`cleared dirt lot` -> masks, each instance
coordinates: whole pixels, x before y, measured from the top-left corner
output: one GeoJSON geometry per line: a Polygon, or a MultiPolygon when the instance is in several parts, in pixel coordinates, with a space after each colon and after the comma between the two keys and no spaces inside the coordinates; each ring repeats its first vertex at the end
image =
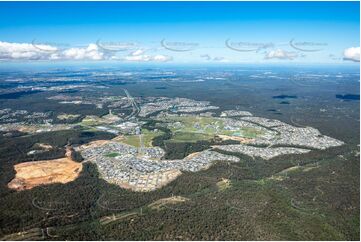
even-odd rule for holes
{"type": "Polygon", "coordinates": [[[21,190],[30,189],[37,186],[42,185],[54,183],[66,183],[75,180],[78,176],[82,169],[82,164],[77,162],[72,161],[70,158],[66,157],[58,159],[38,161],[21,163],[16,165],[15,166],[16,175],[14,179],[8,183],[8,187],[19,191],[21,190]]]}

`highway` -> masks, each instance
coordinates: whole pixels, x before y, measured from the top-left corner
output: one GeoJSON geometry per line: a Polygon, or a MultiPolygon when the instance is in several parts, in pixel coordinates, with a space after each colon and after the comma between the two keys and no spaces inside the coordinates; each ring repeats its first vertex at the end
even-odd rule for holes
{"type": "MultiPolygon", "coordinates": [[[[133,117],[139,114],[140,110],[139,106],[138,105],[135,101],[133,97],[132,97],[127,89],[123,89],[127,97],[133,108],[132,113],[125,118],[127,120],[128,120],[133,117]]],[[[143,155],[144,146],[143,137],[142,133],[140,131],[139,136],[139,142],[140,146],[139,151],[138,151],[140,155],[143,155]]]]}
{"type": "Polygon", "coordinates": [[[132,97],[127,89],[123,89],[128,99],[131,104],[133,109],[131,114],[126,117],[125,119],[127,120],[139,114],[140,110],[140,109],[138,105],[135,101],[133,97],[132,97]]]}

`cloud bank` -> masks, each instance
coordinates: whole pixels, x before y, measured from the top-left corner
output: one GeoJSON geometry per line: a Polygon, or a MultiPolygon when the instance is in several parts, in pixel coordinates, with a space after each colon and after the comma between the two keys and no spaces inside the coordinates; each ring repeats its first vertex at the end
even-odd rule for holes
{"type": "Polygon", "coordinates": [[[156,54],[158,55],[145,55],[143,49],[136,50],[124,57],[117,56],[115,52],[106,51],[96,44],[92,43],[84,47],[76,47],[64,49],[60,49],[51,45],[28,43],[19,43],[1,42],[0,40],[0,60],[27,60],[31,61],[40,60],[46,60],[50,61],[54,60],[89,60],[93,61],[110,60],[117,60],[141,62],[147,61],[162,62],[166,62],[174,59],[170,56],[156,54]]]}
{"type": "Polygon", "coordinates": [[[1,42],[0,40],[0,59],[3,60],[45,60],[50,58],[52,52],[57,51],[57,48],[49,45],[38,45],[38,49],[34,45],[27,43],[17,43],[1,42]]]}
{"type": "Polygon", "coordinates": [[[98,46],[95,44],[89,44],[88,47],[84,48],[72,48],[64,50],[63,52],[59,53],[59,59],[74,60],[101,60],[108,59],[109,55],[108,57],[104,52],[100,51],[98,46]]]}

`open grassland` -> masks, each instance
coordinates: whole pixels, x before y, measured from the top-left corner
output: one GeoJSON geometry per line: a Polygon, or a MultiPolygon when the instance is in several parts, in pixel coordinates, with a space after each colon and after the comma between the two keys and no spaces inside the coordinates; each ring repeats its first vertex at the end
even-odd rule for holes
{"type": "Polygon", "coordinates": [[[61,114],[57,116],[58,119],[63,120],[74,119],[79,117],[81,115],[77,114],[61,114]]]}
{"type": "Polygon", "coordinates": [[[80,124],[86,126],[90,126],[99,125],[103,123],[103,122],[102,118],[96,117],[98,116],[87,116],[82,120],[80,124]]]}
{"type": "MultiPolygon", "coordinates": [[[[152,142],[154,138],[164,134],[165,133],[160,130],[153,130],[143,129],[141,130],[142,134],[142,137],[144,145],[144,147],[153,147],[152,142]]],[[[117,140],[120,141],[123,143],[137,147],[140,147],[140,139],[139,135],[126,135],[119,139],[117,140]]]]}
{"type": "Polygon", "coordinates": [[[168,128],[172,131],[173,135],[170,141],[175,142],[195,142],[203,140],[210,140],[219,135],[224,137],[222,139],[231,139],[236,140],[236,138],[240,138],[251,139],[263,134],[262,131],[255,128],[247,127],[240,127],[236,130],[232,130],[226,129],[223,120],[218,118],[210,117],[188,116],[179,116],[175,117],[168,117],[164,120],[168,123],[168,128]]]}
{"type": "Polygon", "coordinates": [[[166,142],[194,142],[202,140],[209,140],[215,137],[214,136],[209,134],[208,134],[193,132],[175,132],[174,134],[173,132],[172,138],[166,142]]]}

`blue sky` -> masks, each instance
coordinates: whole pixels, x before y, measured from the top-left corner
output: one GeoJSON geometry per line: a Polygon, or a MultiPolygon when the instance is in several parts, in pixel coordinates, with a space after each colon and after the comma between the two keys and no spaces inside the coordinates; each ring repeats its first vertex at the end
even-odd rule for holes
{"type": "Polygon", "coordinates": [[[102,61],[148,62],[203,63],[332,63],[350,63],[359,61],[359,16],[359,2],[44,2],[1,2],[0,7],[0,59],[18,61],[83,61],[87,60],[102,61]],[[10,49],[14,52],[1,54],[10,49]],[[224,44],[228,39],[228,47],[224,44]],[[32,53],[40,49],[40,53],[32,53]]]}

